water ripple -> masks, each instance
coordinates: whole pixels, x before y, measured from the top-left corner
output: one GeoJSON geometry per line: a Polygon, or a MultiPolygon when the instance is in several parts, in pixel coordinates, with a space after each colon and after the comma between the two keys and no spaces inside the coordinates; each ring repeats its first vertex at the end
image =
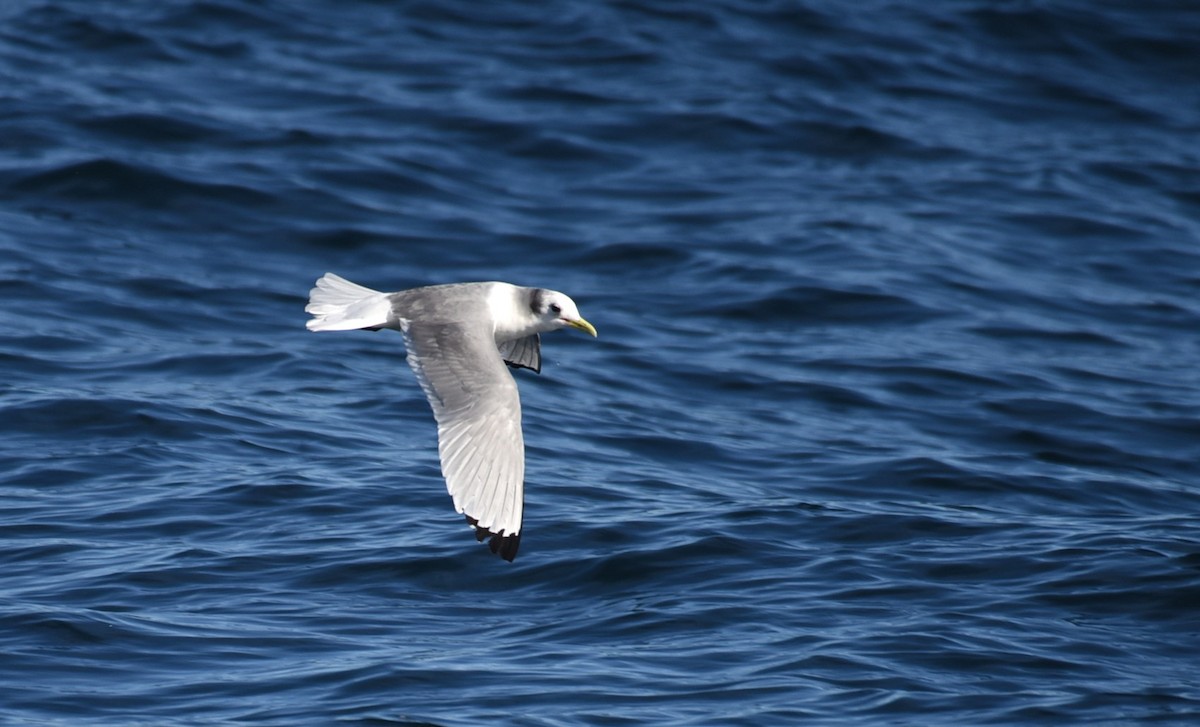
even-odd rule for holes
{"type": "Polygon", "coordinates": [[[829,3],[594,4],[363,3],[325,7],[233,0],[87,6],[52,0],[0,8],[0,73],[7,98],[0,229],[0,554],[6,600],[0,607],[0,721],[24,724],[643,724],[1193,723],[1200,714],[1195,665],[1200,566],[1197,511],[1197,201],[1195,15],[1158,1],[1131,10],[1070,2],[1047,6],[868,5],[858,14],[829,3]],[[577,300],[601,337],[545,336],[542,375],[520,372],[529,482],[521,558],[509,567],[478,546],[446,494],[437,464],[435,426],[394,332],[314,336],[303,328],[305,292],[327,269],[379,288],[490,278],[563,289],[577,300]]]}

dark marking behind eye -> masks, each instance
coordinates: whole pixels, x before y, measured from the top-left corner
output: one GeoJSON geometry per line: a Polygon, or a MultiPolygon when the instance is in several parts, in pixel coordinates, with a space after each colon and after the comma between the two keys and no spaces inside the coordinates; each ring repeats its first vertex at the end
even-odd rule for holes
{"type": "Polygon", "coordinates": [[[535,313],[539,314],[542,312],[545,293],[544,289],[532,289],[530,292],[530,309],[535,313]]]}

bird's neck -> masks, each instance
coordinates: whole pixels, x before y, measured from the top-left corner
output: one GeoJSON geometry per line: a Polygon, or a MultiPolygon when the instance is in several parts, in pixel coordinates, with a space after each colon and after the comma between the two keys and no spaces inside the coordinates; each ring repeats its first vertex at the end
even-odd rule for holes
{"type": "Polygon", "coordinates": [[[499,343],[519,339],[541,332],[540,321],[533,313],[528,304],[528,294],[525,289],[505,283],[493,283],[493,287],[488,296],[488,304],[493,320],[495,341],[499,343]]]}

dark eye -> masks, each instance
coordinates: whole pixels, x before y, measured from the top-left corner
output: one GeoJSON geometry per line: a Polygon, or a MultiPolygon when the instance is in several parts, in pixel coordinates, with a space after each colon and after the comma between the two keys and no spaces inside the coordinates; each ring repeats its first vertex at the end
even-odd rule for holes
{"type": "Polygon", "coordinates": [[[554,313],[557,314],[561,313],[562,310],[560,305],[556,303],[553,303],[549,305],[549,310],[554,313]]]}

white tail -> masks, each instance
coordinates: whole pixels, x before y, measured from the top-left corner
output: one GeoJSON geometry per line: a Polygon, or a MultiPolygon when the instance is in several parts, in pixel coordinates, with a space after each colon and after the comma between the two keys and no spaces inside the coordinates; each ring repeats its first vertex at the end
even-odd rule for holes
{"type": "Polygon", "coordinates": [[[393,320],[391,302],[386,294],[351,282],[332,273],[327,273],[317,281],[310,293],[309,303],[304,310],[314,317],[305,324],[308,329],[314,331],[331,331],[386,327],[393,320]]]}

